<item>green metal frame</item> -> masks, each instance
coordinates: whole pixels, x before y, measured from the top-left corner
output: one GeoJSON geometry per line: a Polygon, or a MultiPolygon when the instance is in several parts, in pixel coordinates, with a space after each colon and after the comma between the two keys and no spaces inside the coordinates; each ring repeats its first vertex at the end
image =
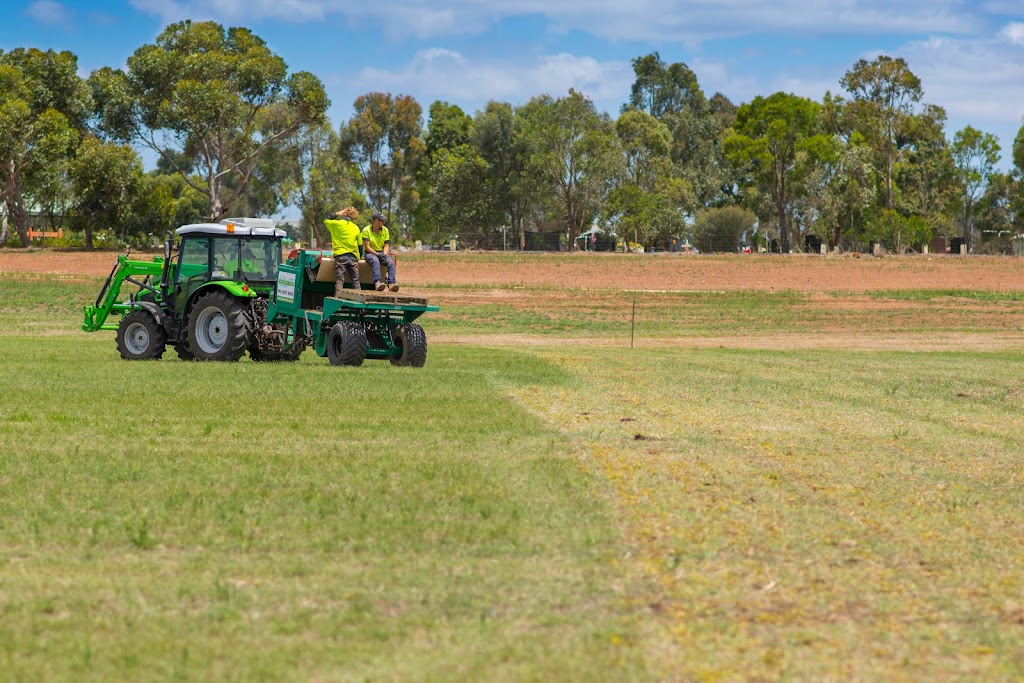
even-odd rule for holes
{"type": "MultiPolygon", "coordinates": [[[[119,255],[116,263],[99,294],[94,305],[83,306],[84,314],[83,330],[89,332],[104,330],[116,330],[118,326],[115,322],[108,322],[108,318],[111,314],[122,315],[137,307],[134,302],[119,302],[120,289],[125,281],[138,285],[143,284],[135,280],[136,277],[161,278],[164,267],[164,259],[158,256],[151,262],[130,260],[126,255],[119,255]]],[[[158,301],[160,296],[158,285],[153,287],[158,301]]]]}
{"type": "Polygon", "coordinates": [[[384,359],[399,357],[402,351],[392,340],[390,330],[394,325],[411,323],[425,313],[438,311],[439,307],[425,304],[380,302],[363,302],[333,297],[336,285],[332,282],[318,282],[314,278],[321,259],[329,256],[329,252],[310,250],[300,250],[280,266],[275,299],[271,302],[268,313],[268,321],[292,325],[293,329],[308,331],[312,338],[312,347],[319,357],[327,356],[327,342],[330,330],[336,322],[347,321],[359,322],[378,335],[384,341],[384,346],[368,346],[366,356],[370,359],[384,359]],[[315,306],[303,307],[303,299],[313,299],[315,306]]]}

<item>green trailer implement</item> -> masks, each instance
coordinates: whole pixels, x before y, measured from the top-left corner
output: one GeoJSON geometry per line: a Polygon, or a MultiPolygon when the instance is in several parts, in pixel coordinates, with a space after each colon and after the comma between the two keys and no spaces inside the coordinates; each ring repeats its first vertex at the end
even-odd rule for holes
{"type": "Polygon", "coordinates": [[[329,252],[296,249],[281,264],[281,240],[286,233],[259,219],[228,219],[220,223],[183,226],[176,231],[181,243],[175,250],[173,237],[166,240],[164,256],[147,263],[120,256],[93,305],[84,306],[83,331],[117,330],[116,341],[121,357],[128,360],[158,359],[170,345],[182,360],[236,361],[247,352],[254,361],[294,361],[308,345],[334,365],[359,365],[366,359],[388,359],[392,364],[420,367],[426,362],[427,345],[424,330],[413,322],[424,313],[439,310],[420,297],[365,291],[366,282],[351,283],[335,298],[334,263],[329,252]],[[125,282],[136,286],[139,290],[123,301],[119,292],[125,282]]]}

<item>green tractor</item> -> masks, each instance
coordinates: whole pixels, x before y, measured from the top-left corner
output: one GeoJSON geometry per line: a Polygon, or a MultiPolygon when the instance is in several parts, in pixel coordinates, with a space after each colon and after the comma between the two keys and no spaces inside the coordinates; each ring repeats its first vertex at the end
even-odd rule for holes
{"type": "Polygon", "coordinates": [[[335,297],[334,261],[329,251],[294,250],[282,264],[282,239],[287,235],[266,219],[239,218],[178,228],[179,245],[169,236],[162,255],[151,262],[130,260],[126,254],[119,257],[93,305],[85,305],[83,331],[116,330],[117,350],[125,360],[160,359],[169,345],[182,360],[237,361],[247,352],[253,361],[295,361],[307,346],[334,365],[359,365],[366,359],[388,359],[395,365],[422,367],[426,360],[427,345],[424,330],[413,321],[426,312],[439,310],[422,298],[371,291],[369,267],[360,261],[360,283],[349,282],[341,297],[335,297]],[[138,291],[121,301],[120,288],[126,282],[137,287],[138,291]],[[120,316],[120,322],[110,321],[110,315],[120,316]]]}

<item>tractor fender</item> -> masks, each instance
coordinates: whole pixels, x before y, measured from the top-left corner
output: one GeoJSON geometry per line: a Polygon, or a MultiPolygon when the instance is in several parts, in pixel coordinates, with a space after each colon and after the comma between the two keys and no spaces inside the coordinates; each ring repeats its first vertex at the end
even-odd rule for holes
{"type": "Polygon", "coordinates": [[[145,301],[135,301],[132,308],[141,308],[146,310],[152,314],[158,325],[164,326],[168,316],[161,308],[159,305],[153,302],[145,301]]]}
{"type": "Polygon", "coordinates": [[[225,290],[234,297],[243,298],[255,298],[257,295],[255,291],[243,284],[231,281],[218,281],[209,283],[195,290],[191,295],[184,309],[186,312],[190,311],[193,305],[198,298],[215,289],[221,289],[225,290]]]}

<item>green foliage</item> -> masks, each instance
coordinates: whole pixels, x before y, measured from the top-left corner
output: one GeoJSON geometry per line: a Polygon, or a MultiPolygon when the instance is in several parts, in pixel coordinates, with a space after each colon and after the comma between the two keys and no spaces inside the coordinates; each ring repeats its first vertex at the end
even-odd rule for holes
{"type": "Polygon", "coordinates": [[[305,71],[288,74],[284,60],[271,52],[262,39],[243,27],[226,29],[213,22],[183,21],[166,26],[153,44],[143,45],[128,60],[127,72],[104,68],[93,72],[89,80],[99,113],[101,130],[116,139],[141,143],[159,153],[194,189],[208,196],[210,218],[218,220],[231,210],[250,182],[262,153],[302,125],[322,121],[329,103],[319,79],[305,71]],[[201,177],[198,183],[178,161],[183,154],[201,177]]]}
{"type": "Polygon", "coordinates": [[[731,162],[743,170],[743,185],[747,188],[754,188],[770,197],[779,232],[781,246],[784,253],[789,250],[789,216],[793,200],[808,190],[806,182],[817,162],[835,159],[836,143],[832,138],[819,132],[821,106],[813,101],[790,94],[779,92],[765,98],[759,97],[739,108],[734,129],[726,137],[724,143],[726,153],[731,162]]]}
{"type": "Polygon", "coordinates": [[[389,93],[373,92],[358,97],[353,104],[354,114],[342,127],[340,132],[342,157],[357,166],[371,204],[387,216],[390,226],[399,224],[404,213],[411,212],[418,204],[418,194],[415,189],[415,176],[427,148],[422,138],[422,108],[413,97],[404,95],[394,96],[389,93]]]}
{"type": "Polygon", "coordinates": [[[555,99],[545,96],[534,98],[523,110],[532,151],[530,165],[551,189],[558,202],[558,209],[567,232],[569,248],[573,248],[575,239],[598,214],[612,182],[621,173],[622,157],[613,125],[608,116],[597,112],[592,101],[571,88],[567,97],[555,99]]]}
{"type": "Polygon", "coordinates": [[[454,149],[469,142],[473,119],[462,111],[460,107],[441,101],[436,101],[429,107],[429,115],[428,130],[424,140],[426,147],[426,154],[428,158],[433,157],[434,152],[443,149],[454,149]]]}
{"type": "Polygon", "coordinates": [[[925,220],[919,216],[912,216],[904,217],[894,211],[883,210],[868,230],[868,236],[879,242],[888,245],[895,253],[902,253],[909,248],[919,248],[930,240],[932,236],[932,230],[925,220]]]}
{"type": "Polygon", "coordinates": [[[735,252],[739,246],[742,236],[752,231],[757,221],[756,215],[749,211],[738,207],[709,208],[698,215],[693,226],[693,235],[697,247],[702,253],[721,252],[735,252]]]}
{"type": "Polygon", "coordinates": [[[1019,174],[1024,174],[1024,125],[1022,125],[1017,134],[1014,140],[1013,149],[1013,159],[1015,168],[1019,174]]]}
{"type": "Polygon", "coordinates": [[[463,242],[469,241],[468,234],[480,234],[482,228],[488,227],[492,204],[489,197],[487,181],[488,164],[471,145],[464,144],[454,148],[441,148],[435,151],[430,163],[429,180],[431,191],[427,205],[432,230],[418,235],[429,243],[436,244],[459,233],[463,242]]]}
{"type": "Polygon", "coordinates": [[[340,153],[340,139],[328,123],[304,126],[290,137],[284,152],[292,175],[285,184],[288,199],[299,208],[302,214],[302,241],[313,235],[318,245],[329,244],[329,238],[323,225],[323,220],[341,208],[354,203],[352,198],[354,182],[348,168],[340,153]]]}
{"type": "Polygon", "coordinates": [[[720,141],[722,133],[733,124],[736,108],[724,95],[716,93],[713,106],[707,101],[694,73],[686,64],[680,62],[666,65],[655,51],[632,61],[636,78],[632,87],[629,108],[646,112],[667,126],[672,136],[671,157],[676,166],[675,172],[684,185],[688,185],[688,213],[695,213],[700,206],[727,201],[727,189],[736,184],[724,156],[720,141]]]}
{"type": "Polygon", "coordinates": [[[66,182],[67,165],[78,142],[90,105],[89,93],[77,71],[77,58],[71,53],[18,48],[0,55],[0,202],[4,203],[23,245],[28,247],[29,207],[34,204],[51,206],[58,201],[66,182]]]}
{"type": "Polygon", "coordinates": [[[84,231],[86,249],[93,249],[93,231],[107,229],[123,235],[127,232],[125,223],[131,217],[134,199],[141,194],[143,175],[141,162],[134,150],[127,146],[105,143],[90,135],[84,139],[70,167],[71,190],[75,198],[76,222],[80,223],[84,231]]]}
{"type": "Polygon", "coordinates": [[[471,131],[471,140],[478,153],[487,163],[486,181],[494,219],[502,226],[509,226],[518,236],[519,247],[525,247],[524,227],[531,208],[544,202],[549,192],[543,180],[531,171],[530,164],[533,143],[529,135],[525,113],[529,107],[514,109],[510,104],[491,101],[476,115],[471,131]]]}
{"type": "Polygon", "coordinates": [[[895,164],[902,160],[905,150],[909,144],[906,134],[913,124],[914,106],[923,96],[920,79],[911,72],[904,59],[881,55],[871,61],[860,59],[839,81],[854,98],[847,105],[846,116],[850,119],[852,127],[860,132],[875,152],[875,168],[885,188],[886,208],[892,211],[894,204],[893,172],[895,164]]]}
{"type": "Polygon", "coordinates": [[[960,222],[964,239],[970,250],[974,246],[974,222],[976,206],[999,158],[1000,149],[996,137],[968,126],[955,134],[951,148],[951,152],[956,171],[956,177],[959,187],[960,222]]]}
{"type": "Polygon", "coordinates": [[[668,237],[681,235],[684,227],[684,214],[692,199],[686,182],[674,175],[671,157],[672,136],[667,126],[644,111],[632,109],[622,113],[615,124],[616,134],[624,154],[625,174],[610,191],[602,212],[607,221],[615,226],[618,234],[632,238],[634,242],[645,243],[656,237],[668,237]]]}

